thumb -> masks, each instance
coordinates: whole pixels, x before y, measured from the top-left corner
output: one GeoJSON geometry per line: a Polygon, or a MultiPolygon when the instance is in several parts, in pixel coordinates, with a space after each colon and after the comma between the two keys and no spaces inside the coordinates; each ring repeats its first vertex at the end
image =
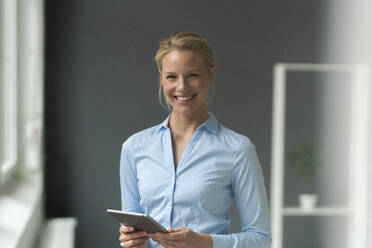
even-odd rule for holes
{"type": "Polygon", "coordinates": [[[172,232],[179,232],[185,230],[185,228],[175,228],[177,229],[172,229],[172,232]]]}

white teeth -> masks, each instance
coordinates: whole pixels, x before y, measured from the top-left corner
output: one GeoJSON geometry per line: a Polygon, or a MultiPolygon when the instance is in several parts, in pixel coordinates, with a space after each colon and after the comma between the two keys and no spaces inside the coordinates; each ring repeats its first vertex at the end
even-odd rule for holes
{"type": "Polygon", "coordinates": [[[192,98],[192,96],[188,96],[190,97],[177,97],[177,99],[182,101],[186,101],[192,98]]]}

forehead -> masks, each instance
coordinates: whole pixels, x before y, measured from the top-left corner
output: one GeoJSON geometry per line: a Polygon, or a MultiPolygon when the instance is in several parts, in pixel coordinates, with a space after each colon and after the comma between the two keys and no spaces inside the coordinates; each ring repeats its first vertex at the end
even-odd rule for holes
{"type": "Polygon", "coordinates": [[[162,60],[162,67],[165,72],[169,71],[191,69],[203,69],[204,67],[203,59],[199,53],[189,50],[173,50],[164,56],[162,60]]]}

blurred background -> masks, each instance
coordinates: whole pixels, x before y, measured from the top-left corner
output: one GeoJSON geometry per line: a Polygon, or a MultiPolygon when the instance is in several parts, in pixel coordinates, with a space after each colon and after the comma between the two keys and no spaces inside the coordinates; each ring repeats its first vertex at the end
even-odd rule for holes
{"type": "MultiPolygon", "coordinates": [[[[372,16],[372,0],[267,1],[225,1],[219,0],[189,1],[65,0],[0,0],[0,222],[0,247],[118,247],[118,223],[105,212],[107,208],[120,209],[119,164],[121,145],[131,134],[159,123],[169,114],[162,109],[157,99],[158,75],[153,58],[160,40],[177,31],[193,31],[206,38],[216,54],[217,70],[214,99],[209,108],[216,116],[220,123],[250,138],[255,145],[261,162],[271,208],[272,222],[273,248],[310,247],[366,248],[372,246],[372,215],[368,211],[371,207],[372,183],[367,179],[371,176],[372,106],[369,97],[372,93],[370,70],[372,63],[372,16]]],[[[231,232],[240,232],[239,214],[233,205],[231,232]]]]}

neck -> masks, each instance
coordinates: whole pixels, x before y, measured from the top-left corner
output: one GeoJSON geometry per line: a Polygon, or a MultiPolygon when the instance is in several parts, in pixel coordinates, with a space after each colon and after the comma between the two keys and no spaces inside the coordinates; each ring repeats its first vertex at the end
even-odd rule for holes
{"type": "Polygon", "coordinates": [[[169,127],[171,130],[172,134],[173,134],[179,137],[183,137],[188,136],[193,134],[197,128],[205,122],[209,117],[207,110],[205,110],[198,113],[188,115],[175,113],[173,111],[169,121],[169,127]]]}

